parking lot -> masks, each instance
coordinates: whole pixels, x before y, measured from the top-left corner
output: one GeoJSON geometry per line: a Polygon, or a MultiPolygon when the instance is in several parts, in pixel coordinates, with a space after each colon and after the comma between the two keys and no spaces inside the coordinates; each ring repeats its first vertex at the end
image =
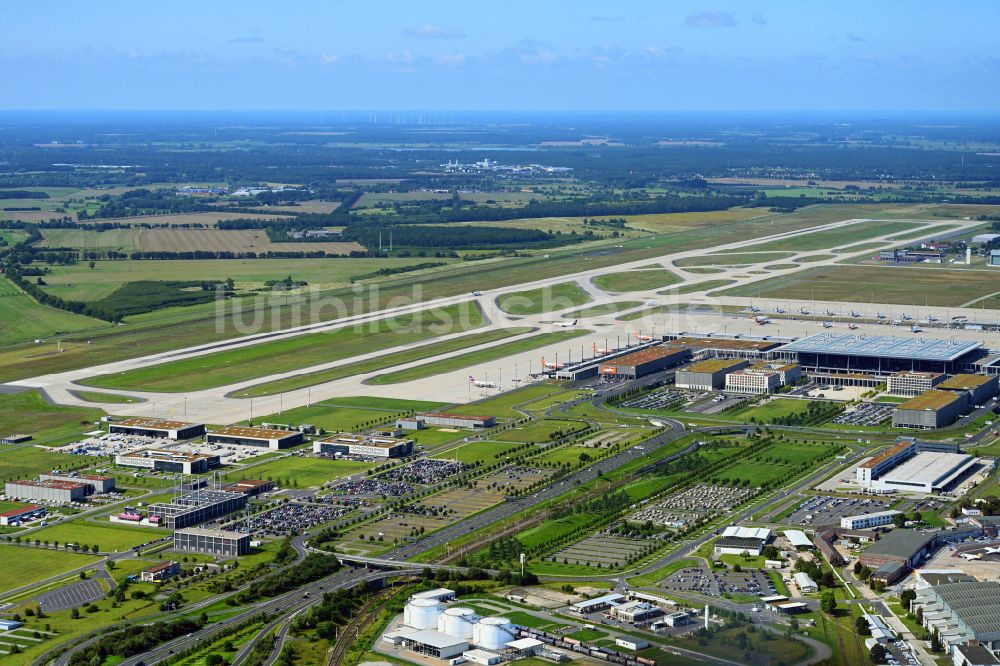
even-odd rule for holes
{"type": "Polygon", "coordinates": [[[691,567],[676,571],[659,584],[662,588],[672,590],[694,592],[715,597],[721,597],[724,593],[734,595],[747,595],[761,597],[777,594],[775,584],[766,573],[755,569],[736,572],[729,570],[708,570],[698,567],[691,567]]]}
{"type": "Polygon", "coordinates": [[[252,517],[247,520],[241,520],[229,528],[238,532],[251,534],[255,536],[283,536],[293,532],[300,532],[330,522],[351,512],[354,508],[342,506],[310,506],[294,503],[288,503],[252,517]]]}
{"type": "Polygon", "coordinates": [[[590,536],[580,541],[568,545],[545,559],[554,562],[565,562],[569,564],[600,567],[605,568],[615,568],[625,565],[629,558],[637,556],[654,545],[656,543],[645,539],[617,537],[599,534],[590,536]]]}
{"type": "Polygon", "coordinates": [[[412,493],[414,488],[410,483],[395,481],[388,481],[380,479],[362,479],[360,480],[352,480],[337,484],[331,488],[329,494],[348,497],[363,497],[380,496],[384,498],[389,497],[399,497],[412,493]]]}
{"type": "Polygon", "coordinates": [[[741,488],[708,484],[698,484],[673,495],[668,496],[653,504],[640,509],[627,519],[631,522],[644,522],[649,520],[658,525],[676,528],[681,528],[703,517],[720,513],[740,504],[753,495],[755,491],[749,488],[741,488]]]}
{"type": "Polygon", "coordinates": [[[106,593],[98,580],[93,578],[85,580],[81,580],[51,591],[46,592],[38,596],[39,608],[44,611],[49,612],[64,610],[83,606],[98,601],[104,597],[106,593]]]}
{"type": "Polygon", "coordinates": [[[672,389],[662,389],[636,397],[621,403],[621,407],[633,409],[662,410],[675,408],[687,401],[687,395],[679,391],[672,389]]]}
{"type": "Polygon", "coordinates": [[[881,424],[891,418],[895,405],[891,403],[864,402],[852,409],[851,408],[836,417],[832,421],[833,424],[839,424],[869,426],[876,426],[881,424]]]}
{"type": "Polygon", "coordinates": [[[830,496],[815,496],[803,501],[795,511],[790,514],[783,522],[796,525],[839,525],[841,517],[846,516],[878,512],[888,510],[896,500],[888,500],[873,498],[845,498],[830,496]]]}
{"type": "Polygon", "coordinates": [[[462,472],[470,467],[464,463],[454,461],[430,459],[423,458],[409,464],[393,468],[381,474],[377,478],[384,481],[395,482],[403,482],[413,484],[434,485],[462,472]]]}

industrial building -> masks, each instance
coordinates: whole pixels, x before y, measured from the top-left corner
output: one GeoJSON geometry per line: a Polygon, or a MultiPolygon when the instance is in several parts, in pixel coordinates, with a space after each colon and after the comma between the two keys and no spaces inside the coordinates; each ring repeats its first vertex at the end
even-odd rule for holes
{"type": "Polygon", "coordinates": [[[116,488],[116,481],[114,477],[101,475],[82,474],[75,472],[63,473],[57,470],[55,470],[47,474],[41,474],[38,480],[45,481],[64,481],[78,483],[82,483],[88,486],[88,494],[101,494],[110,492],[116,488]]]}
{"type": "Polygon", "coordinates": [[[574,603],[571,606],[571,610],[580,614],[584,614],[602,611],[607,609],[624,601],[625,596],[617,593],[608,594],[574,603]]]}
{"type": "Polygon", "coordinates": [[[363,456],[379,458],[395,458],[402,457],[412,454],[413,448],[413,441],[409,439],[400,439],[367,434],[361,434],[339,433],[320,441],[313,441],[313,451],[317,454],[363,456]]]}
{"type": "Polygon", "coordinates": [[[745,368],[725,375],[725,388],[727,392],[759,395],[773,393],[779,389],[782,385],[779,373],[774,370],[745,368]]]}
{"type": "Polygon", "coordinates": [[[644,376],[682,364],[692,358],[691,350],[686,348],[662,346],[654,346],[631,353],[602,363],[600,367],[600,375],[605,376],[621,377],[632,379],[644,376]]]}
{"type": "Polygon", "coordinates": [[[952,646],[952,662],[953,666],[996,666],[1000,665],[1000,659],[989,649],[981,645],[970,644],[972,645],[956,645],[952,646]]]}
{"type": "Polygon", "coordinates": [[[846,516],[840,517],[840,527],[849,530],[870,529],[893,524],[895,516],[903,513],[897,510],[887,510],[865,514],[846,516]]]}
{"type": "Polygon", "coordinates": [[[199,437],[205,434],[205,425],[152,418],[132,418],[120,421],[111,422],[109,426],[109,432],[122,434],[153,437],[176,440],[184,440],[199,437]]]}
{"type": "Polygon", "coordinates": [[[644,601],[634,600],[616,606],[612,608],[611,613],[614,618],[620,621],[635,624],[640,624],[648,621],[663,615],[663,610],[652,604],[644,601]]]}
{"type": "Polygon", "coordinates": [[[923,429],[933,429],[943,427],[954,423],[968,406],[968,397],[963,393],[934,389],[924,393],[898,405],[893,411],[892,422],[893,427],[901,427],[923,429]]]}
{"type": "Polygon", "coordinates": [[[881,477],[871,482],[868,489],[874,492],[896,492],[942,493],[951,491],[970,475],[979,468],[980,460],[966,454],[925,452],[917,454],[905,462],[884,473],[881,477]]]}
{"type": "Polygon", "coordinates": [[[991,250],[989,257],[988,265],[992,267],[996,267],[1000,266],[1000,250],[991,250]]]}
{"type": "Polygon", "coordinates": [[[753,556],[759,556],[772,537],[771,529],[764,528],[754,528],[735,526],[728,526],[723,531],[720,537],[714,544],[714,554],[718,556],[726,554],[734,554],[739,555],[747,553],[753,556]]]}
{"type": "Polygon", "coordinates": [[[150,505],[148,513],[150,517],[158,517],[160,525],[168,529],[177,530],[199,524],[244,509],[249,501],[246,494],[221,490],[207,490],[203,489],[176,497],[169,503],[158,503],[150,505]]]}
{"type": "Polygon", "coordinates": [[[796,572],[793,576],[793,581],[795,585],[801,593],[818,592],[818,585],[806,572],[796,572]]]}
{"type": "Polygon", "coordinates": [[[283,449],[303,443],[305,439],[304,434],[298,431],[249,427],[228,427],[208,432],[206,436],[206,442],[210,444],[253,446],[267,448],[273,450],[283,449]]]}
{"type": "Polygon", "coordinates": [[[1000,585],[997,581],[978,582],[947,583],[916,590],[916,597],[911,606],[915,613],[918,608],[922,611],[923,625],[930,631],[937,631],[940,639],[947,648],[967,643],[977,644],[992,651],[1000,650],[1000,585]]]}
{"type": "Polygon", "coordinates": [[[240,481],[225,485],[222,489],[229,492],[243,493],[249,496],[256,496],[274,490],[276,484],[272,481],[262,480],[249,480],[245,479],[240,481]]]}
{"type": "Polygon", "coordinates": [[[139,468],[155,471],[170,472],[186,474],[197,474],[207,472],[220,466],[220,455],[198,454],[168,450],[151,449],[116,455],[115,463],[120,466],[139,468]]]}
{"type": "Polygon", "coordinates": [[[934,551],[940,533],[901,529],[894,529],[867,547],[859,557],[859,561],[864,565],[875,569],[874,577],[891,585],[916,566],[934,551]]]}
{"type": "Polygon", "coordinates": [[[875,483],[891,471],[920,453],[942,453],[959,454],[959,444],[952,442],[940,442],[920,441],[908,436],[897,437],[896,444],[859,465],[856,469],[856,482],[864,489],[875,492],[889,490],[903,490],[907,488],[890,488],[875,483]]]}
{"type": "Polygon", "coordinates": [[[957,374],[943,381],[938,385],[938,389],[967,393],[971,404],[975,405],[982,404],[991,398],[997,396],[1000,383],[1000,376],[988,376],[977,374],[957,374]]]}
{"type": "Polygon", "coordinates": [[[47,481],[17,480],[5,483],[5,493],[7,497],[14,498],[66,503],[83,501],[89,493],[90,488],[87,484],[69,481],[47,481]]]}
{"type": "Polygon", "coordinates": [[[176,529],[173,536],[173,549],[177,551],[228,557],[234,557],[249,554],[250,544],[250,535],[221,530],[197,528],[176,529]]]}
{"type": "Polygon", "coordinates": [[[401,418],[397,422],[397,426],[404,429],[417,430],[430,426],[472,429],[489,428],[497,425],[495,416],[439,413],[423,413],[410,417],[401,418]]]}
{"type": "Polygon", "coordinates": [[[948,374],[961,373],[986,354],[981,342],[966,340],[952,340],[918,337],[907,338],[836,333],[819,333],[782,346],[773,352],[775,356],[799,362],[806,373],[856,373],[885,377],[904,371],[917,371],[948,374]]]}
{"type": "Polygon", "coordinates": [[[675,381],[676,385],[680,388],[709,391],[720,389],[725,386],[727,374],[743,369],[749,365],[748,361],[743,359],[714,358],[697,362],[677,371],[675,381]]]}
{"type": "Polygon", "coordinates": [[[143,582],[161,582],[170,578],[180,573],[181,568],[178,562],[171,561],[156,564],[149,567],[142,571],[140,577],[143,582]]]}
{"type": "Polygon", "coordinates": [[[813,549],[814,545],[811,539],[801,530],[786,530],[782,533],[792,546],[794,549],[813,549]]]}
{"type": "Polygon", "coordinates": [[[772,358],[772,352],[782,347],[782,342],[767,336],[763,338],[749,338],[739,335],[689,335],[683,332],[664,336],[664,340],[671,346],[691,349],[694,360],[717,357],[732,358],[742,358],[750,360],[768,360],[772,358]]]}
{"type": "Polygon", "coordinates": [[[889,376],[886,381],[887,387],[886,393],[893,396],[904,397],[914,397],[934,388],[946,379],[946,375],[936,372],[902,371],[889,376]]]}
{"type": "Polygon", "coordinates": [[[26,506],[13,509],[0,513],[0,526],[19,526],[22,522],[42,517],[47,514],[47,508],[39,505],[26,505],[26,506]]]}

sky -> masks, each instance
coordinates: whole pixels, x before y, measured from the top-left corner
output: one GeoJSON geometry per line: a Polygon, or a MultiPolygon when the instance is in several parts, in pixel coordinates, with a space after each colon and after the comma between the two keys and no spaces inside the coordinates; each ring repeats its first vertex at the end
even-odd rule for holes
{"type": "Polygon", "coordinates": [[[4,3],[0,31],[0,109],[240,110],[312,110],[753,111],[925,111],[986,112],[1000,110],[1000,1],[970,0],[958,2],[885,0],[692,2],[682,0],[595,2],[585,0],[421,1],[271,0],[169,0],[34,0],[4,3]]]}

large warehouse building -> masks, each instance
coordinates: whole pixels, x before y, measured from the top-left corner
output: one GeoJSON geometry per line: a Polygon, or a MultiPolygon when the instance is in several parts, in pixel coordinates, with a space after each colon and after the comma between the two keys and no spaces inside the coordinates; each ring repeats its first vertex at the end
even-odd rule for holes
{"type": "Polygon", "coordinates": [[[804,371],[814,373],[835,372],[854,372],[886,377],[903,371],[953,374],[962,372],[972,367],[985,353],[980,342],[965,340],[952,340],[917,337],[908,338],[834,333],[819,333],[782,346],[773,352],[778,356],[800,362],[804,371]]]}
{"type": "Polygon", "coordinates": [[[208,432],[205,438],[208,444],[237,445],[263,447],[275,450],[287,448],[304,442],[305,438],[303,432],[251,427],[228,427],[208,432]]]}
{"type": "Polygon", "coordinates": [[[968,399],[965,393],[935,389],[924,393],[898,405],[893,411],[892,422],[893,427],[901,427],[921,429],[931,429],[943,427],[954,423],[968,406],[968,399]]]}
{"type": "Polygon", "coordinates": [[[692,355],[690,349],[662,346],[655,346],[616,358],[601,364],[599,373],[604,376],[622,377],[631,379],[644,376],[679,365],[691,359],[692,355]]]}
{"type": "Polygon", "coordinates": [[[678,347],[690,349],[695,360],[714,357],[743,358],[754,361],[771,359],[773,352],[782,346],[782,342],[768,337],[762,338],[749,338],[745,336],[731,335],[690,335],[683,333],[664,335],[664,340],[672,347],[678,347]]]}
{"type": "Polygon", "coordinates": [[[723,388],[726,383],[726,375],[749,366],[748,360],[742,359],[713,358],[697,362],[677,371],[675,381],[677,387],[691,389],[709,391],[723,388]]]}
{"type": "Polygon", "coordinates": [[[997,395],[1000,382],[1000,377],[975,374],[959,374],[942,381],[937,387],[938,389],[958,392],[967,394],[971,404],[978,405],[997,395]]]}
{"type": "Polygon", "coordinates": [[[248,554],[250,547],[250,535],[242,533],[212,529],[194,528],[187,528],[174,531],[173,549],[177,551],[229,557],[234,557],[248,554]]]}
{"type": "Polygon", "coordinates": [[[110,423],[109,432],[122,434],[153,437],[176,440],[184,440],[199,437],[205,434],[205,425],[165,420],[153,418],[133,418],[110,423]]]}
{"type": "Polygon", "coordinates": [[[72,481],[49,481],[17,480],[5,483],[5,493],[8,498],[39,500],[54,502],[75,502],[84,500],[89,493],[91,487],[86,484],[72,481]]]}
{"type": "Polygon", "coordinates": [[[927,442],[921,442],[911,438],[901,438],[897,444],[859,465],[856,469],[856,481],[861,488],[875,493],[894,492],[940,493],[950,491],[980,467],[979,459],[960,453],[956,444],[927,442]]]}
{"type": "Polygon", "coordinates": [[[967,643],[977,644],[992,651],[1000,650],[1000,614],[997,610],[1000,606],[1000,583],[995,581],[983,582],[976,581],[947,583],[918,589],[912,605],[913,612],[921,609],[924,627],[932,632],[936,630],[946,648],[967,643]]]}
{"type": "Polygon", "coordinates": [[[249,496],[245,493],[203,489],[176,497],[169,503],[157,503],[149,506],[149,517],[158,516],[160,525],[168,529],[182,529],[215,519],[243,509],[247,506],[249,496]]]}
{"type": "Polygon", "coordinates": [[[428,426],[462,428],[470,429],[489,428],[497,425],[495,416],[479,415],[470,415],[428,412],[400,419],[396,424],[400,427],[406,429],[421,429],[428,426]]]}
{"type": "Polygon", "coordinates": [[[318,454],[363,456],[379,458],[395,458],[402,457],[412,454],[413,448],[413,441],[409,439],[401,439],[365,434],[357,434],[341,433],[313,443],[313,451],[318,454]]]}
{"type": "Polygon", "coordinates": [[[130,454],[118,454],[115,461],[117,465],[158,471],[191,474],[205,473],[220,466],[220,459],[219,455],[197,454],[166,450],[155,450],[139,450],[130,454]]]}
{"type": "Polygon", "coordinates": [[[58,471],[53,471],[47,474],[41,474],[38,480],[45,481],[64,481],[74,483],[82,483],[88,486],[88,494],[102,494],[114,490],[116,486],[115,477],[100,475],[82,474],[75,472],[62,473],[58,471]]]}

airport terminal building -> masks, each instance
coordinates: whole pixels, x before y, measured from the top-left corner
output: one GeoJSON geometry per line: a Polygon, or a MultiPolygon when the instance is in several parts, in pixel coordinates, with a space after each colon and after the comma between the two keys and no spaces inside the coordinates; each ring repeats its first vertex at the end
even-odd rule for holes
{"type": "Polygon", "coordinates": [[[782,346],[773,352],[779,357],[799,362],[806,373],[857,373],[884,377],[903,372],[920,372],[944,374],[957,374],[977,368],[976,362],[986,354],[981,343],[976,341],[914,337],[909,338],[836,333],[819,333],[782,346]]]}

